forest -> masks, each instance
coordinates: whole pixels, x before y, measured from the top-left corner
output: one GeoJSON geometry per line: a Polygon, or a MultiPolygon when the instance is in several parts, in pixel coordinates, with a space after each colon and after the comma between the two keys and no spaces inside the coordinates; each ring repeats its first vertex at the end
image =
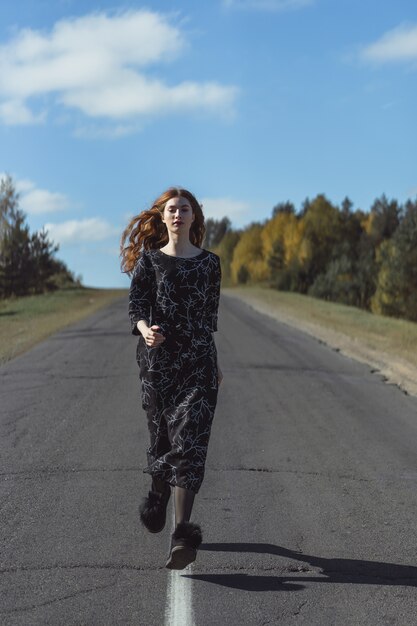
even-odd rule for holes
{"type": "Polygon", "coordinates": [[[19,197],[11,176],[6,176],[0,180],[0,298],[5,299],[14,296],[22,296],[43,293],[65,288],[81,287],[81,279],[75,277],[63,262],[55,258],[55,254],[60,247],[49,240],[47,232],[43,230],[31,233],[26,221],[26,215],[19,208],[19,197]]]}
{"type": "MultiPolygon", "coordinates": [[[[347,196],[339,206],[333,203],[322,193],[311,200],[307,198],[298,210],[290,201],[280,202],[273,207],[271,217],[263,222],[253,222],[242,229],[233,229],[229,217],[224,217],[220,220],[207,219],[204,245],[219,255],[222,263],[223,285],[261,285],[275,289],[300,293],[330,301],[358,307],[374,313],[417,321],[417,199],[410,199],[402,204],[383,195],[376,199],[368,210],[354,209],[351,201],[347,196]]],[[[59,247],[48,239],[48,233],[43,230],[31,233],[26,222],[26,216],[19,208],[19,196],[10,175],[0,180],[0,298],[42,293],[62,288],[80,287],[82,282],[55,255],[59,247]]]]}
{"type": "Polygon", "coordinates": [[[207,220],[206,245],[221,257],[224,285],[261,284],[275,289],[296,292],[330,301],[356,306],[374,313],[417,321],[417,199],[400,203],[383,195],[375,200],[369,210],[353,209],[353,204],[347,196],[339,207],[322,194],[311,200],[306,198],[299,210],[289,201],[279,203],[272,209],[272,217],[263,222],[253,222],[243,229],[234,230],[228,217],[218,221],[207,220]]]}

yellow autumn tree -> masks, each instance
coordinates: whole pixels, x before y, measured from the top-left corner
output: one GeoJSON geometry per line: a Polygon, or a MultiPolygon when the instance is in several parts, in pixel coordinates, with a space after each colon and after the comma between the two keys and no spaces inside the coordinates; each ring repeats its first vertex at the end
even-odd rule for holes
{"type": "Polygon", "coordinates": [[[319,274],[325,271],[327,265],[331,258],[336,245],[341,241],[343,235],[341,226],[342,226],[340,214],[338,210],[323,194],[319,194],[313,201],[308,203],[308,206],[302,218],[303,224],[303,238],[299,249],[303,258],[302,282],[301,289],[303,291],[309,288],[319,274]]]}
{"type": "Polygon", "coordinates": [[[274,246],[277,242],[283,243],[286,228],[289,221],[292,217],[294,220],[294,215],[289,213],[280,212],[266,222],[263,227],[261,233],[262,247],[263,257],[267,260],[273,254],[274,246]]]}
{"type": "Polygon", "coordinates": [[[222,270],[222,286],[228,286],[231,282],[231,266],[234,250],[241,236],[241,232],[230,230],[224,235],[219,244],[212,250],[220,257],[222,270]]]}
{"type": "Polygon", "coordinates": [[[256,223],[251,225],[245,230],[242,233],[238,243],[234,249],[233,258],[231,264],[231,277],[234,284],[250,282],[259,282],[267,280],[268,276],[268,268],[263,255],[263,249],[261,235],[263,226],[256,223]]]}
{"type": "Polygon", "coordinates": [[[306,248],[304,239],[305,225],[303,219],[298,218],[294,215],[292,215],[285,226],[283,242],[285,251],[285,263],[287,267],[290,267],[294,262],[303,263],[307,257],[308,252],[306,248]]]}
{"type": "Polygon", "coordinates": [[[397,251],[392,240],[385,240],[380,245],[376,253],[376,258],[379,268],[376,284],[376,290],[371,300],[371,312],[379,314],[389,314],[395,310],[395,306],[398,299],[399,293],[392,275],[392,266],[396,264],[397,251]]]}
{"type": "Polygon", "coordinates": [[[303,238],[303,225],[293,212],[282,211],[276,213],[271,219],[266,222],[262,230],[261,235],[264,260],[268,269],[268,278],[273,286],[280,288],[289,288],[291,281],[289,279],[288,272],[296,272],[295,266],[300,258],[304,258],[304,252],[301,246],[303,238]]]}
{"type": "Polygon", "coordinates": [[[405,205],[402,218],[398,227],[391,239],[383,241],[377,250],[377,259],[379,270],[376,285],[376,290],[371,302],[371,310],[375,313],[380,313],[405,318],[417,322],[417,200],[409,201],[405,205]]]}

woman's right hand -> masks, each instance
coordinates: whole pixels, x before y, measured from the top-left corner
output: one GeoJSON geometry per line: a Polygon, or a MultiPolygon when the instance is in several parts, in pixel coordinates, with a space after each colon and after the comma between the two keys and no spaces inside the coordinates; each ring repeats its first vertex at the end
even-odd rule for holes
{"type": "Polygon", "coordinates": [[[165,336],[157,331],[161,328],[157,325],[153,325],[153,326],[146,328],[142,334],[144,338],[146,344],[150,347],[155,347],[159,345],[165,341],[165,336]]]}

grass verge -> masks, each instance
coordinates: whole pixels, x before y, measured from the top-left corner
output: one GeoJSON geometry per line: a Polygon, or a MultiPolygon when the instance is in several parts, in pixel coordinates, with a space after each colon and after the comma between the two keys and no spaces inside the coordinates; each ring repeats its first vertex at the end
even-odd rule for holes
{"type": "Polygon", "coordinates": [[[416,394],[417,386],[417,323],[373,314],[354,307],[325,301],[300,294],[279,291],[261,286],[244,286],[223,289],[223,293],[240,298],[258,310],[273,316],[278,320],[299,328],[319,338],[332,347],[336,347],[346,354],[375,366],[391,380],[406,390],[416,394]]]}
{"type": "Polygon", "coordinates": [[[79,288],[68,290],[61,290],[45,294],[0,300],[0,363],[4,363],[27,350],[58,330],[91,314],[118,298],[128,294],[126,289],[105,289],[79,288]]]}

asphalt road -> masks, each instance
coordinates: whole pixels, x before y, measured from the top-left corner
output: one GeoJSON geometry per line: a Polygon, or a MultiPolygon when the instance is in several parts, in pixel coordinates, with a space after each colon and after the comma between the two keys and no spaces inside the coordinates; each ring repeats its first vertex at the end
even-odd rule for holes
{"type": "Polygon", "coordinates": [[[189,626],[239,625],[417,625],[416,505],[417,463],[417,400],[385,382],[366,367],[344,357],[310,337],[259,313],[233,298],[222,296],[217,347],[224,376],[212,431],[205,480],[195,502],[193,519],[203,526],[204,542],[194,565],[178,573],[164,569],[173,517],[160,535],[149,535],[139,523],[137,507],[150,478],[142,472],[148,436],[140,401],[138,370],[135,359],[136,338],[130,335],[124,299],[61,332],[0,369],[1,403],[0,437],[1,471],[0,625],[189,626]]]}

